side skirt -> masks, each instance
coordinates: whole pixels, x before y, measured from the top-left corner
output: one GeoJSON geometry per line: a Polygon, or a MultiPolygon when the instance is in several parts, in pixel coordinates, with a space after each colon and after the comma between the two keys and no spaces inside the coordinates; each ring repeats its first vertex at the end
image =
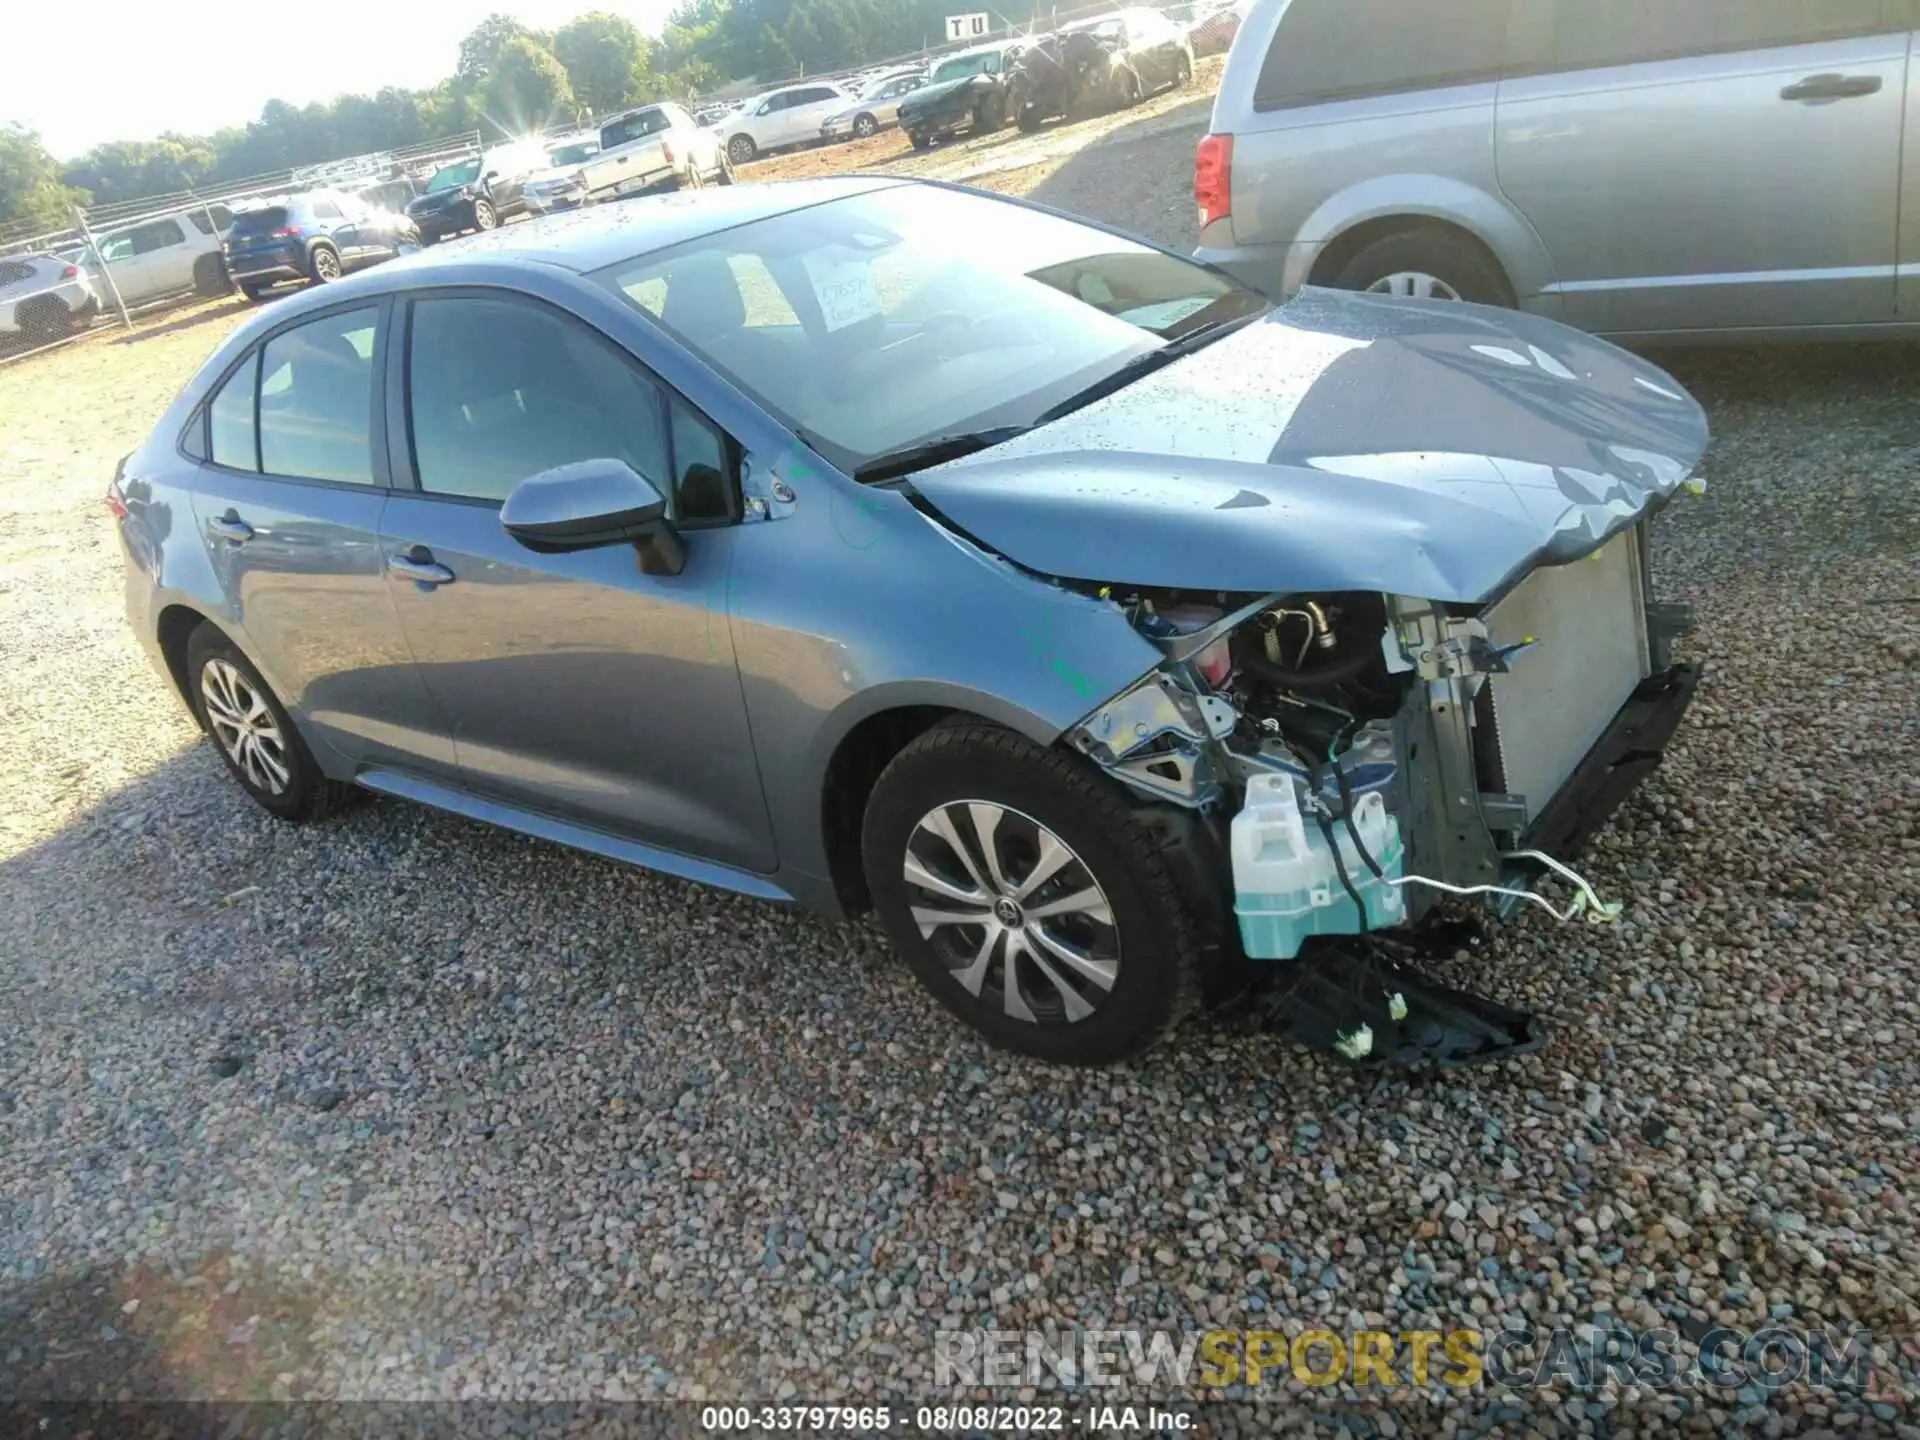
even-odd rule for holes
{"type": "Polygon", "coordinates": [[[794,903],[794,897],[763,876],[612,835],[594,829],[471,794],[465,791],[392,770],[370,769],[355,775],[354,782],[368,789],[412,801],[527,835],[691,881],[774,902],[794,903]]]}

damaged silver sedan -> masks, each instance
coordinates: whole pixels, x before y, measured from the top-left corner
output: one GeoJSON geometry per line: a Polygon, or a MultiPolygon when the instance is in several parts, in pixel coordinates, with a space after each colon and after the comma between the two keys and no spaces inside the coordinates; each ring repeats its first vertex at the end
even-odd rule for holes
{"type": "Polygon", "coordinates": [[[853,177],[669,197],[537,222],[370,272],[255,319],[217,353],[114,482],[133,624],[251,796],[284,819],[313,819],[359,788],[397,795],[695,880],[843,915],[873,908],[925,988],[993,1042],[1059,1062],[1108,1063],[1147,1048],[1193,1002],[1228,1002],[1261,979],[1282,1029],[1353,1058],[1493,1059],[1539,1042],[1530,1018],[1420,977],[1422,947],[1456,942],[1462,909],[1540,904],[1571,924],[1617,914],[1572,868],[1583,843],[1659,760],[1699,676],[1668,653],[1685,617],[1651,598],[1646,527],[1691,479],[1708,437],[1700,410],[1661,370],[1572,330],[1513,312],[1309,290],[1279,309],[1213,269],[1039,208],[939,185],[853,177]]]}

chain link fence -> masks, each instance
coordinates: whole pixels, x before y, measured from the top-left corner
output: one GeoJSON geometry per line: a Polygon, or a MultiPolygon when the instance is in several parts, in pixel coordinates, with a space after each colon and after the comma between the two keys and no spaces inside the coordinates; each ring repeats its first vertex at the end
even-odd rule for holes
{"type": "Polygon", "coordinates": [[[284,169],[136,201],[73,207],[66,228],[0,227],[0,364],[76,340],[100,324],[130,327],[135,316],[199,297],[227,294],[231,289],[220,247],[235,211],[274,197],[319,187],[365,190],[396,184],[413,185],[443,166],[480,153],[481,133],[472,131],[452,138],[306,166],[284,169]]]}

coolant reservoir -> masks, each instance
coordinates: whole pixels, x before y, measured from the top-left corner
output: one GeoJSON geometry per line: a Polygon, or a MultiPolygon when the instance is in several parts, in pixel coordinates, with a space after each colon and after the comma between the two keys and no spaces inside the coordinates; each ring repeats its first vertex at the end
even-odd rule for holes
{"type": "Polygon", "coordinates": [[[1406,917],[1401,887],[1388,882],[1402,877],[1402,844],[1397,824],[1378,790],[1357,795],[1352,818],[1363,843],[1385,878],[1377,878],[1356,849],[1344,821],[1333,822],[1334,837],[1349,878],[1365,905],[1365,922],[1341,881],[1329,846],[1317,823],[1303,814],[1295,781],[1284,774],[1261,774],[1248,779],[1244,805],[1231,823],[1231,853],[1238,924],[1246,955],[1258,959],[1292,959],[1307,937],[1318,934],[1351,934],[1398,925],[1406,917]]]}

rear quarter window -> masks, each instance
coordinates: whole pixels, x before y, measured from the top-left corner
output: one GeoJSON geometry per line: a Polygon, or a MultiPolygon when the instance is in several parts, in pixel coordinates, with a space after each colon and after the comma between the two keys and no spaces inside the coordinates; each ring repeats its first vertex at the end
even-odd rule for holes
{"type": "Polygon", "coordinates": [[[1255,109],[1265,111],[1346,99],[1497,80],[1504,68],[1511,0],[1349,0],[1294,0],[1285,11],[1263,63],[1255,90],[1255,109]]]}

